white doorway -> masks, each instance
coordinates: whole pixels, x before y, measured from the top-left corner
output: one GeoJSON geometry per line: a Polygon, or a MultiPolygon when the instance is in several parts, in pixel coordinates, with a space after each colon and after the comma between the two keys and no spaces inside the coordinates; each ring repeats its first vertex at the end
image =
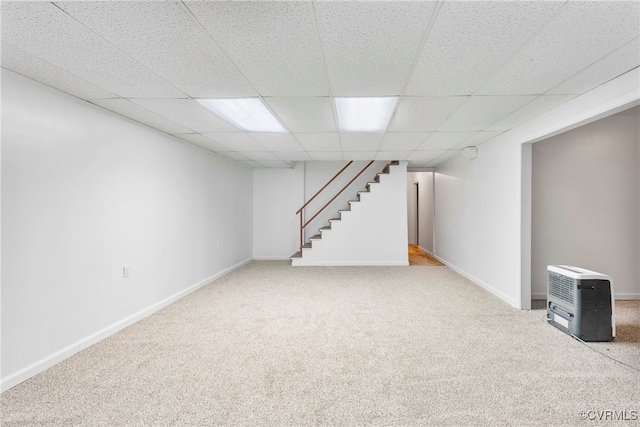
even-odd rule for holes
{"type": "Polygon", "coordinates": [[[433,239],[434,215],[434,185],[433,172],[429,171],[423,172],[407,172],[407,223],[408,227],[407,234],[409,244],[417,246],[424,252],[430,255],[434,255],[433,239]]]}
{"type": "Polygon", "coordinates": [[[414,201],[415,210],[414,215],[415,233],[414,245],[419,246],[420,242],[419,236],[420,236],[419,228],[420,224],[419,217],[420,219],[420,193],[419,182],[414,182],[414,189],[415,203],[414,201]]]}

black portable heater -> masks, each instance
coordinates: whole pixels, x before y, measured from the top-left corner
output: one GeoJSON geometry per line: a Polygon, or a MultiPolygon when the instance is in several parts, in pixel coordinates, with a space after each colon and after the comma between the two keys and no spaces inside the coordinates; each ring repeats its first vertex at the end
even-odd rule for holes
{"type": "Polygon", "coordinates": [[[587,342],[604,341],[612,341],[615,335],[614,296],[612,278],[606,275],[574,266],[560,265],[556,266],[548,266],[547,309],[547,319],[550,324],[570,335],[587,342]]]}

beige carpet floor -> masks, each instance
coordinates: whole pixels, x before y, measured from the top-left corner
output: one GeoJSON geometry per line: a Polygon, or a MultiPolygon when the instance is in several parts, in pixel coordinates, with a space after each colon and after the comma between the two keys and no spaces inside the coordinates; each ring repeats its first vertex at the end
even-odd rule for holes
{"type": "MultiPolygon", "coordinates": [[[[259,261],[243,267],[0,395],[3,426],[44,426],[67,425],[100,426],[205,426],[209,425],[324,426],[385,425],[389,426],[494,425],[532,426],[555,425],[636,425],[640,404],[640,372],[599,353],[546,324],[543,309],[520,312],[445,267],[290,267],[287,262],[259,261]]],[[[637,302],[619,310],[619,340],[598,344],[599,350],[622,358],[639,354],[637,302]]]]}

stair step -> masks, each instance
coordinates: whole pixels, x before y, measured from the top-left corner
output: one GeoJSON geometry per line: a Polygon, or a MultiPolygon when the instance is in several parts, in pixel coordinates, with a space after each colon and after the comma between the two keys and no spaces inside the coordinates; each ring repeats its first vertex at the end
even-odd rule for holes
{"type": "Polygon", "coordinates": [[[322,240],[322,233],[332,229],[332,223],[335,221],[342,221],[342,213],[351,211],[351,207],[353,203],[361,201],[361,194],[371,192],[371,185],[374,184],[380,183],[381,175],[390,173],[390,166],[395,166],[401,163],[398,161],[391,161],[385,165],[382,171],[376,174],[373,181],[369,182],[365,185],[365,190],[359,191],[356,193],[358,198],[357,200],[349,200],[347,203],[350,208],[337,211],[341,217],[328,219],[329,225],[319,228],[319,233],[309,238],[309,242],[303,245],[301,249],[289,258],[292,260],[297,259],[301,259],[303,250],[302,249],[308,249],[312,248],[312,241],[322,240]]]}
{"type": "Polygon", "coordinates": [[[396,166],[400,164],[399,161],[391,161],[385,165],[382,171],[382,173],[386,173],[385,174],[389,173],[390,167],[391,166],[396,166]]]}

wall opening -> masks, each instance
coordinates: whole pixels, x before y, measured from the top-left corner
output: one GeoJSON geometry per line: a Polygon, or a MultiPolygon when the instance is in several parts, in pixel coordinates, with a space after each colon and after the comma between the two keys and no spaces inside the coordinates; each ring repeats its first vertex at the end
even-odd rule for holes
{"type": "Polygon", "coordinates": [[[407,211],[408,215],[407,222],[407,235],[409,244],[415,245],[423,252],[429,255],[433,256],[434,199],[433,172],[429,171],[424,171],[420,172],[407,172],[407,211]]]}
{"type": "MultiPolygon", "coordinates": [[[[529,216],[530,222],[529,278],[531,301],[536,306],[536,301],[546,299],[546,266],[561,264],[573,265],[609,275],[613,278],[616,299],[640,299],[640,272],[636,264],[640,256],[640,153],[640,107],[635,107],[532,144],[529,216]]],[[[527,212],[523,190],[523,224],[527,212]]],[[[523,165],[523,187],[527,170],[523,165]]],[[[523,258],[527,246],[523,237],[523,258]]]]}

